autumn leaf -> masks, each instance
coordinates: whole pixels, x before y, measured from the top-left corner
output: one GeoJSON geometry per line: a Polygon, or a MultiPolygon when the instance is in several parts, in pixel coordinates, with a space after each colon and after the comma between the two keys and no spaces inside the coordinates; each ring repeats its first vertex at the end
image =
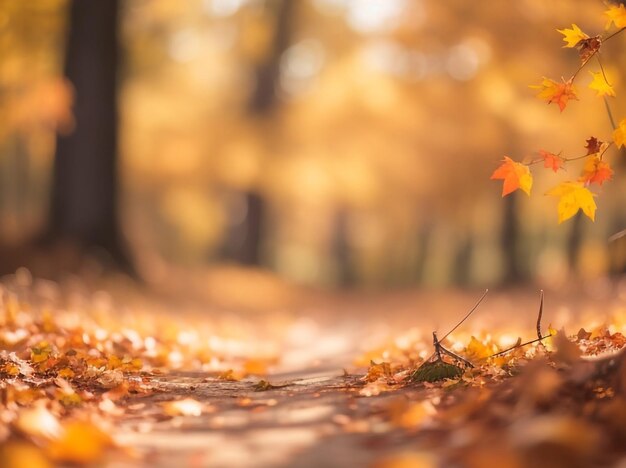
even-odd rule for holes
{"type": "Polygon", "coordinates": [[[385,377],[389,378],[392,374],[392,371],[389,362],[382,362],[378,364],[371,360],[370,366],[366,375],[363,379],[369,382],[373,382],[381,378],[385,377]]]}
{"type": "Polygon", "coordinates": [[[597,36],[581,40],[578,44],[577,47],[581,61],[584,65],[595,53],[599,51],[602,44],[602,40],[601,36],[597,36]]]}
{"type": "Polygon", "coordinates": [[[495,170],[491,176],[491,180],[495,180],[499,179],[504,180],[502,194],[503,197],[513,192],[519,188],[528,195],[530,195],[533,181],[532,176],[528,167],[522,163],[516,162],[507,156],[505,156],[501,165],[495,170]]]}
{"type": "Polygon", "coordinates": [[[565,109],[569,100],[571,99],[578,100],[575,88],[571,79],[567,81],[563,80],[562,84],[551,79],[544,77],[540,85],[531,85],[530,87],[534,89],[539,89],[540,91],[537,95],[538,98],[548,101],[548,104],[553,103],[557,104],[561,112],[565,109]]]}
{"type": "Polygon", "coordinates": [[[203,404],[200,402],[192,398],[187,398],[180,400],[170,401],[162,403],[164,413],[170,416],[200,416],[203,411],[203,404]]]}
{"type": "Polygon", "coordinates": [[[561,156],[552,153],[544,150],[540,150],[539,153],[543,159],[545,168],[551,168],[555,172],[562,168],[565,161],[561,156]]]}
{"type": "Polygon", "coordinates": [[[48,360],[52,352],[52,348],[47,342],[43,341],[36,346],[31,349],[31,361],[35,363],[40,363],[48,360]]]}
{"type": "Polygon", "coordinates": [[[489,346],[484,343],[473,336],[471,336],[470,341],[467,346],[465,351],[467,355],[471,359],[480,360],[485,359],[489,357],[493,354],[493,349],[489,346]]]}
{"type": "Polygon", "coordinates": [[[446,379],[453,379],[459,377],[463,374],[464,370],[459,366],[445,362],[442,360],[436,360],[438,361],[426,362],[410,374],[409,380],[415,382],[435,382],[446,379]]]}
{"type": "Polygon", "coordinates": [[[597,183],[601,186],[606,181],[611,180],[614,173],[609,164],[602,160],[599,155],[595,155],[587,159],[583,168],[583,173],[581,179],[585,184],[597,183]]]}
{"type": "Polygon", "coordinates": [[[52,464],[45,456],[42,450],[36,445],[21,441],[12,441],[0,447],[0,460],[2,460],[2,467],[7,468],[21,468],[25,467],[32,468],[52,468],[52,464]]]}
{"type": "Polygon", "coordinates": [[[613,133],[613,139],[617,147],[620,148],[626,144],[626,118],[620,121],[618,126],[613,133]]]}
{"type": "Polygon", "coordinates": [[[595,220],[595,212],[597,207],[593,198],[594,196],[582,182],[573,182],[567,181],[560,184],[546,193],[549,195],[559,197],[558,212],[559,224],[574,216],[580,210],[593,221],[595,220]]]}
{"type": "Polygon", "coordinates": [[[608,82],[603,72],[601,71],[597,72],[589,71],[593,77],[593,81],[589,84],[589,88],[596,91],[598,97],[607,96],[615,97],[615,92],[612,86],[608,82]]]}
{"type": "Polygon", "coordinates": [[[605,149],[608,145],[607,143],[600,140],[592,136],[586,140],[586,145],[584,146],[587,150],[587,155],[599,153],[605,149]]]}
{"type": "Polygon", "coordinates": [[[622,3],[618,5],[610,5],[608,9],[603,13],[609,20],[604,28],[609,29],[613,23],[616,28],[622,28],[626,27],[626,9],[622,3]]]}
{"type": "Polygon", "coordinates": [[[58,377],[67,378],[71,379],[72,378],[76,375],[75,374],[73,370],[69,368],[66,367],[61,369],[58,372],[58,377]]]}
{"type": "Polygon", "coordinates": [[[112,438],[91,422],[83,421],[69,421],[63,425],[60,437],[52,441],[48,448],[48,453],[54,460],[78,464],[86,464],[93,463],[102,458],[107,448],[113,446],[112,438]]]}
{"type": "Polygon", "coordinates": [[[577,46],[580,41],[590,37],[580,29],[576,24],[572,24],[572,29],[568,28],[560,30],[558,28],[557,31],[563,35],[563,41],[566,42],[565,48],[573,48],[577,46]]]}

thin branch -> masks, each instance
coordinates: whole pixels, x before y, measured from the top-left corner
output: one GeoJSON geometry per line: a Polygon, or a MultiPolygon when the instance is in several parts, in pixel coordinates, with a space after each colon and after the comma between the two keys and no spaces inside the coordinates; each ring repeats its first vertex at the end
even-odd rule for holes
{"type": "Polygon", "coordinates": [[[465,364],[467,367],[474,368],[474,365],[469,361],[447,349],[440,344],[438,345],[442,353],[446,354],[454,359],[459,361],[465,364]]]}
{"type": "Polygon", "coordinates": [[[602,62],[600,58],[600,54],[597,54],[597,60],[599,65],[604,79],[608,86],[612,86],[609,81],[604,68],[602,62]]]}
{"type": "Polygon", "coordinates": [[[603,43],[607,41],[618,34],[626,30],[626,27],[624,27],[616,31],[610,35],[603,39],[602,40],[603,43]]]}
{"type": "Polygon", "coordinates": [[[611,125],[614,131],[617,127],[614,117],[611,110],[606,96],[603,96],[603,101],[604,99],[605,106],[611,125]]]}
{"type": "Polygon", "coordinates": [[[626,236],[626,229],[621,231],[620,231],[612,235],[608,238],[608,242],[613,242],[625,236],[626,236]]]}
{"type": "Polygon", "coordinates": [[[438,341],[440,342],[444,340],[460,326],[478,307],[484,299],[488,293],[488,289],[485,290],[485,291],[478,301],[470,311],[443,337],[439,340],[438,341]]]}
{"type": "MultiPolygon", "coordinates": [[[[579,73],[596,54],[600,51],[600,47],[593,52],[583,61],[579,67],[574,73],[570,79],[573,82],[576,77],[579,73]]],[[[605,38],[601,39],[601,44],[605,44],[604,43],[623,31],[626,30],[626,27],[618,30],[605,38]]]]}
{"type": "Polygon", "coordinates": [[[536,325],[536,329],[538,338],[542,338],[541,325],[541,321],[543,312],[544,298],[544,292],[545,291],[541,290],[540,295],[540,304],[536,325]]]}
{"type": "MultiPolygon", "coordinates": [[[[563,157],[561,157],[562,160],[567,163],[568,162],[584,159],[596,153],[591,153],[569,158],[563,157]]],[[[525,165],[529,166],[540,163],[544,161],[543,159],[534,159],[525,165]]],[[[604,149],[599,155],[601,157],[605,154],[608,149],[613,145],[613,142],[606,142],[608,143],[606,147],[604,149]]],[[[560,156],[560,153],[557,155],[560,156]]]]}
{"type": "Polygon", "coordinates": [[[538,338],[525,342],[526,343],[517,344],[513,346],[490,356],[487,358],[491,358],[496,357],[518,348],[541,341],[552,336],[551,334],[547,334],[549,335],[542,336],[538,338]]]}

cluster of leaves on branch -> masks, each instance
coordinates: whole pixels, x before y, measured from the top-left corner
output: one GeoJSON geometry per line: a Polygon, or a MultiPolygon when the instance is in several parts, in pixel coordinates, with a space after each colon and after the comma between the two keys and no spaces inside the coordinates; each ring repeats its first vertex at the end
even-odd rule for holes
{"type": "MultiPolygon", "coordinates": [[[[503,197],[519,189],[530,195],[533,183],[533,177],[529,166],[542,163],[544,168],[557,172],[573,161],[585,160],[580,175],[576,180],[567,180],[548,191],[547,195],[558,197],[558,215],[559,223],[572,217],[580,210],[593,221],[596,213],[595,193],[590,189],[595,185],[600,186],[613,178],[613,170],[604,157],[610,147],[621,149],[626,143],[626,117],[613,124],[614,129],[610,140],[605,141],[595,136],[587,137],[584,154],[571,157],[545,150],[539,150],[539,156],[528,162],[517,162],[506,155],[499,167],[493,172],[491,179],[503,180],[503,197]]],[[[578,100],[578,92],[574,84],[580,73],[595,58],[597,62],[598,70],[589,70],[592,80],[588,87],[596,92],[597,96],[604,99],[609,116],[614,123],[607,97],[615,97],[616,93],[607,76],[601,60],[601,51],[605,43],[626,29],[626,8],[621,5],[609,5],[604,14],[607,19],[605,34],[590,36],[574,24],[569,28],[556,30],[563,35],[564,47],[577,49],[580,57],[580,65],[570,78],[559,81],[544,77],[539,85],[530,87],[539,90],[537,97],[559,107],[561,112],[566,108],[570,100],[578,100]]]]}

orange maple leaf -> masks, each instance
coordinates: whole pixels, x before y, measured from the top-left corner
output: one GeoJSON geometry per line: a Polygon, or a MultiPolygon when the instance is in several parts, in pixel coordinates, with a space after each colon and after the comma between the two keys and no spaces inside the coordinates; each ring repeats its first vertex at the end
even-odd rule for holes
{"type": "Polygon", "coordinates": [[[564,160],[561,156],[552,153],[544,150],[539,151],[541,157],[543,158],[545,168],[551,168],[554,172],[558,172],[559,168],[563,168],[564,160]]]}
{"type": "Polygon", "coordinates": [[[517,162],[505,155],[502,164],[495,170],[491,176],[492,180],[500,179],[504,181],[503,186],[502,195],[503,197],[513,192],[518,189],[520,189],[530,196],[533,180],[528,166],[521,163],[517,162]]]}
{"type": "Polygon", "coordinates": [[[532,85],[531,88],[541,90],[536,96],[541,99],[546,100],[548,104],[553,103],[557,104],[561,112],[566,108],[569,99],[578,100],[575,88],[571,79],[566,81],[562,78],[562,84],[551,79],[544,77],[540,85],[532,85]]]}
{"type": "Polygon", "coordinates": [[[609,164],[602,160],[599,155],[593,155],[586,160],[580,180],[586,184],[596,183],[600,185],[607,181],[611,180],[614,173],[609,164]]]}

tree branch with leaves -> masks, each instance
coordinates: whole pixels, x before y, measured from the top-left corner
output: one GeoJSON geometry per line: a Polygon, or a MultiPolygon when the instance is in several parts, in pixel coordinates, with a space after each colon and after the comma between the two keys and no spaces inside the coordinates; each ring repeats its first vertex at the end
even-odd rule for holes
{"type": "Polygon", "coordinates": [[[570,100],[578,100],[578,92],[574,83],[583,69],[588,68],[594,58],[599,70],[589,70],[592,80],[588,87],[596,92],[596,96],[603,99],[613,128],[611,139],[606,142],[594,136],[586,139],[585,154],[569,157],[542,149],[538,151],[538,156],[527,162],[518,162],[505,155],[501,165],[491,174],[491,180],[503,180],[502,197],[506,196],[519,189],[530,196],[533,183],[532,166],[542,163],[544,168],[550,169],[556,173],[567,165],[575,161],[584,160],[580,176],[575,180],[567,180],[547,191],[546,195],[558,197],[558,218],[560,223],[572,217],[581,210],[593,222],[597,208],[595,200],[596,195],[591,189],[595,185],[599,186],[612,179],[614,172],[610,165],[605,159],[605,155],[610,148],[619,149],[626,145],[626,117],[616,123],[610,108],[609,99],[615,97],[616,93],[608,78],[601,59],[601,52],[606,43],[619,35],[626,29],[626,7],[622,4],[616,5],[610,4],[604,14],[607,21],[604,34],[590,36],[573,23],[570,28],[556,29],[563,37],[564,47],[578,50],[580,61],[579,67],[567,80],[563,78],[559,81],[544,77],[540,84],[529,86],[540,91],[536,96],[550,104],[556,104],[563,113],[570,100]]]}

